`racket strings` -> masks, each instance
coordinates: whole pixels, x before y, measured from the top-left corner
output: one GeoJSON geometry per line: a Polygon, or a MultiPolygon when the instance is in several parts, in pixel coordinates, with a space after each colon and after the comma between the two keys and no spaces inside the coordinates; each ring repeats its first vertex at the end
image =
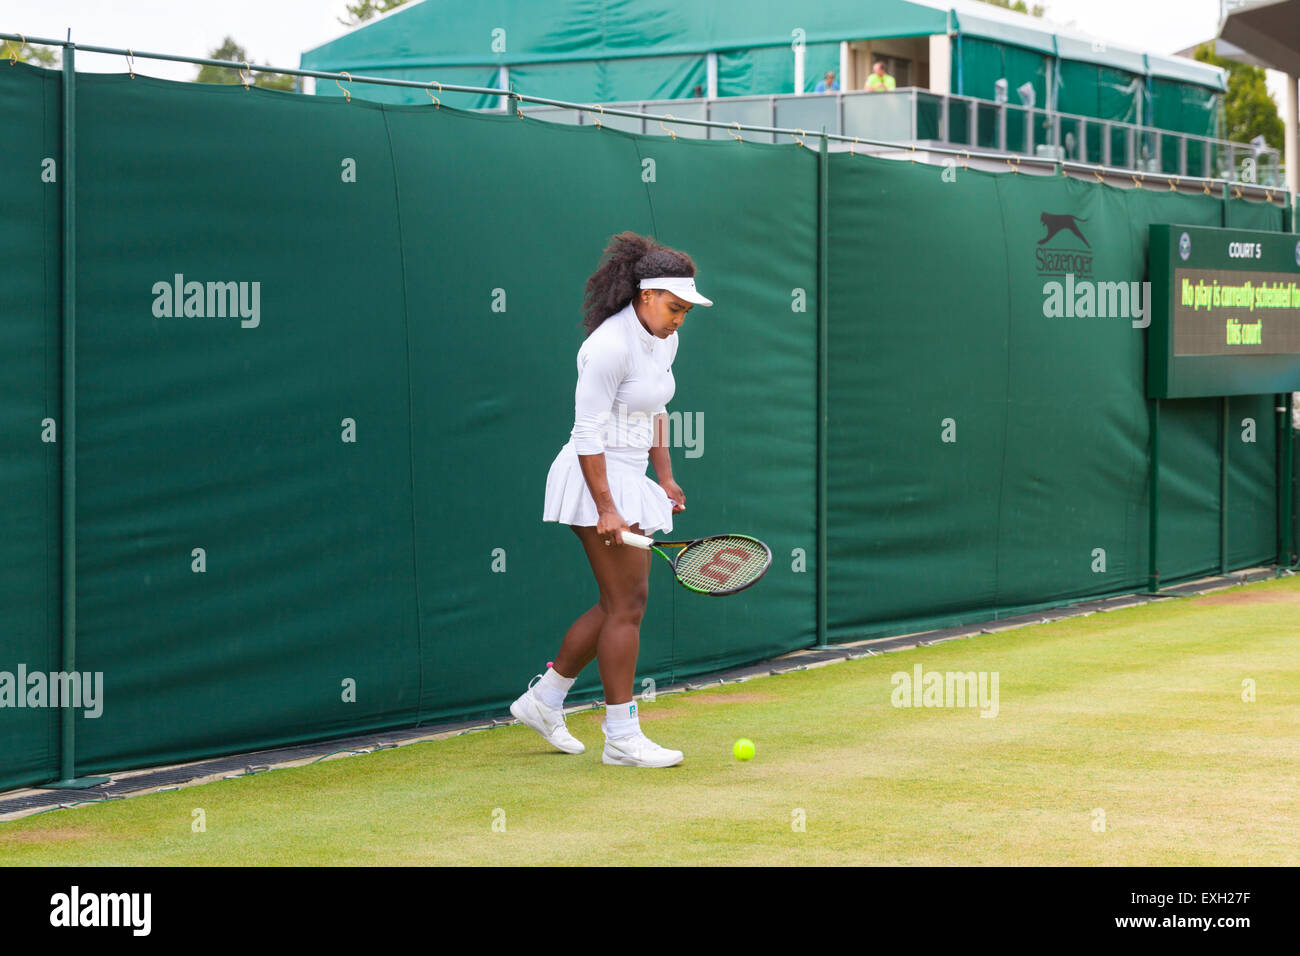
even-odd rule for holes
{"type": "Polygon", "coordinates": [[[679,579],[688,586],[699,590],[716,592],[736,589],[754,581],[764,573],[770,561],[770,554],[762,544],[752,539],[738,536],[721,536],[700,542],[685,549],[677,561],[676,570],[679,579]]]}

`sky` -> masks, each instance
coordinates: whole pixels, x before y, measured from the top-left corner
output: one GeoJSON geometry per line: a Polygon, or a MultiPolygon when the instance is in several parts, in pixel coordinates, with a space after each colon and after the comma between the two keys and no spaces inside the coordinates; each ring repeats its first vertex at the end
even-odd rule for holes
{"type": "MultiPolygon", "coordinates": [[[[229,34],[246,49],[251,61],[273,66],[298,67],[300,54],[347,31],[337,20],[345,16],[347,0],[2,0],[3,31],[55,38],[65,38],[70,27],[75,42],[205,57],[229,34]]],[[[1219,0],[1045,0],[1047,18],[1118,44],[1156,53],[1172,53],[1214,36],[1217,31],[1219,0]]],[[[193,80],[197,68],[192,65],[136,60],[137,72],[172,79],[193,80]]],[[[78,70],[92,72],[122,72],[126,66],[123,57],[78,53],[78,70]]],[[[1270,89],[1280,103],[1283,75],[1270,72],[1270,89]]],[[[470,0],[427,0],[431,2],[474,2],[470,0]]]]}

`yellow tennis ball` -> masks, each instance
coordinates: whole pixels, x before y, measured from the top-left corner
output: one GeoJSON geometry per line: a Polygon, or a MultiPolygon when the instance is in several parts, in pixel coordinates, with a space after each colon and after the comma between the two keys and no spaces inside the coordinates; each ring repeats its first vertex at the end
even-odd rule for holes
{"type": "Polygon", "coordinates": [[[741,738],[734,743],[733,748],[733,752],[736,758],[741,761],[747,761],[751,759],[755,756],[755,746],[753,742],[746,738],[741,738]]]}

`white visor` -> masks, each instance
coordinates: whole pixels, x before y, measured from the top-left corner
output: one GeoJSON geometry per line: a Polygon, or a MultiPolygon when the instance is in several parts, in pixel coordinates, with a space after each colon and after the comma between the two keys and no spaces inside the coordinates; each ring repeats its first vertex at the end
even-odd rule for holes
{"type": "Polygon", "coordinates": [[[659,277],[640,280],[639,287],[643,289],[661,289],[669,291],[687,301],[704,306],[711,306],[713,302],[699,293],[696,288],[693,277],[659,277]]]}

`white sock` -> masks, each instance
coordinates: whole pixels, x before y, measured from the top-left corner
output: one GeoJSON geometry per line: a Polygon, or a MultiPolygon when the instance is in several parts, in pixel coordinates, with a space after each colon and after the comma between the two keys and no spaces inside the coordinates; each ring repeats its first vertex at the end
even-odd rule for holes
{"type": "Polygon", "coordinates": [[[636,701],[634,700],[623,704],[607,705],[606,710],[606,732],[608,737],[615,738],[630,736],[640,732],[636,701]]]}
{"type": "Polygon", "coordinates": [[[534,691],[545,706],[554,709],[562,708],[567,693],[577,678],[564,678],[552,667],[548,667],[539,682],[534,685],[534,691]]]}

